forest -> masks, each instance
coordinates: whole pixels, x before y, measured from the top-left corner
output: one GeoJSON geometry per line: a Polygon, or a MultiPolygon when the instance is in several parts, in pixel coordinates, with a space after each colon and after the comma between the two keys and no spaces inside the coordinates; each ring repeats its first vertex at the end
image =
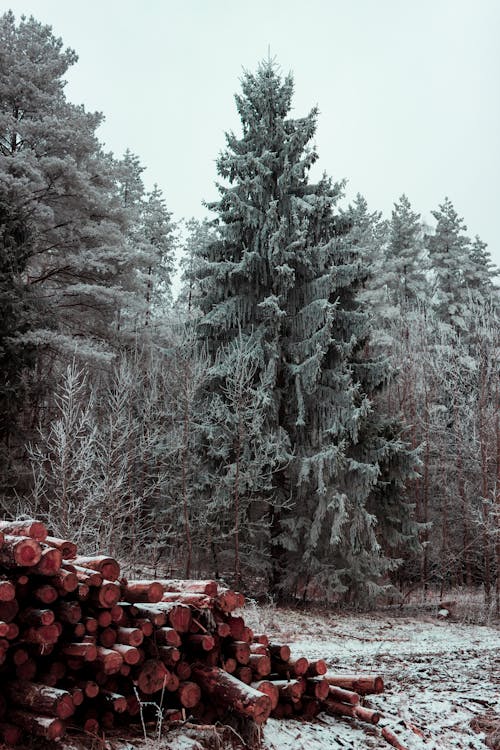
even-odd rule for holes
{"type": "Polygon", "coordinates": [[[327,602],[360,607],[401,600],[413,589],[479,589],[487,608],[500,614],[500,418],[498,405],[499,317],[498,273],[485,242],[470,231],[447,196],[432,211],[433,225],[426,224],[404,193],[395,199],[391,216],[384,216],[360,195],[348,204],[343,197],[347,176],[311,178],[311,167],[321,160],[314,147],[318,110],[292,117],[294,81],[270,58],[244,74],[235,101],[241,124],[239,133],[228,132],[214,175],[221,197],[207,206],[205,221],[173,216],[163,195],[176,189],[172,183],[146,190],[140,158],[128,150],[121,158],[105,151],[97,133],[103,116],[66,99],[65,74],[78,58],[47,25],[6,12],[0,19],[0,499],[2,518],[42,519],[57,537],[74,540],[83,554],[112,554],[167,578],[212,577],[276,601],[327,602]]]}

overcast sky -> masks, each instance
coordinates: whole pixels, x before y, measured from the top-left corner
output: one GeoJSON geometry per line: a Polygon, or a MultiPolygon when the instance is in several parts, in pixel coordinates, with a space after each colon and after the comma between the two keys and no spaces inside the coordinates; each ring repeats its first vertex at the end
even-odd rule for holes
{"type": "Polygon", "coordinates": [[[18,16],[24,13],[52,25],[56,35],[79,53],[79,61],[68,75],[67,98],[107,116],[99,136],[118,157],[128,147],[142,159],[147,187],[157,181],[175,218],[205,215],[202,201],[215,198],[216,156],[224,145],[224,131],[239,128],[233,99],[243,68],[254,70],[270,49],[285,73],[292,69],[296,84],[293,115],[301,116],[318,104],[320,113],[316,142],[319,153],[319,168],[337,179],[348,178],[348,198],[362,192],[371,206],[389,216],[393,203],[404,192],[426,220],[447,194],[473,235],[478,234],[488,243],[496,263],[500,265],[500,223],[498,193],[500,170],[500,2],[496,0],[77,0],[16,0],[1,4],[18,16]]]}

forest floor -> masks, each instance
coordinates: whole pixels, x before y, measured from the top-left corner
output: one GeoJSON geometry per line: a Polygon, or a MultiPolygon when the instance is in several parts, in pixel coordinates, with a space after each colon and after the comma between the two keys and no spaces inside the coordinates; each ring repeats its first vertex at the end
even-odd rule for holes
{"type": "MultiPolygon", "coordinates": [[[[438,607],[397,609],[392,608],[368,614],[340,614],[336,612],[287,609],[249,604],[242,613],[247,623],[257,632],[265,632],[275,640],[290,644],[293,655],[312,659],[325,658],[329,668],[341,671],[380,674],[385,680],[385,693],[364,698],[364,704],[382,714],[380,724],[373,726],[349,718],[333,717],[322,714],[313,721],[270,719],[262,731],[261,750],[388,750],[391,746],[381,737],[381,727],[386,726],[393,731],[407,750],[450,750],[500,748],[500,630],[493,621],[488,626],[469,623],[457,616],[442,620],[438,615],[438,607]]],[[[202,750],[208,747],[218,749],[243,747],[231,731],[207,739],[207,730],[199,734],[200,745],[195,739],[197,730],[181,727],[164,732],[161,740],[154,739],[154,728],[148,729],[149,741],[113,736],[92,746],[92,750],[202,750]]],[[[61,750],[83,750],[91,745],[70,741],[62,743],[61,750]]]]}

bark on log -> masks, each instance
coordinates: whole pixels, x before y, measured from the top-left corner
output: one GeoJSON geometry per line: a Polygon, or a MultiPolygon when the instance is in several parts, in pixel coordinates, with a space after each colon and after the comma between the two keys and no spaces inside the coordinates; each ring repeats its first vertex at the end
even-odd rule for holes
{"type": "Polygon", "coordinates": [[[306,681],[306,688],[305,692],[309,695],[319,700],[325,700],[329,696],[330,692],[330,686],[327,680],[322,677],[307,677],[305,681],[306,681]]]}
{"type": "Polygon", "coordinates": [[[0,601],[5,602],[14,600],[16,597],[16,589],[15,585],[12,581],[7,578],[2,576],[0,579],[0,601]]]}
{"type": "Polygon", "coordinates": [[[361,695],[374,694],[383,692],[384,688],[383,678],[378,675],[364,675],[333,673],[329,671],[323,676],[328,680],[329,684],[344,688],[356,692],[361,695]]]}
{"type": "MultiPolygon", "coordinates": [[[[181,644],[181,637],[175,629],[166,627],[156,629],[154,634],[154,638],[157,644],[161,645],[179,647],[181,644]]],[[[143,636],[144,634],[140,631],[143,636]]]]}
{"type": "Polygon", "coordinates": [[[63,559],[62,554],[58,549],[42,544],[41,545],[42,551],[40,560],[32,569],[33,573],[40,575],[49,576],[57,574],[61,567],[63,559]]]}
{"type": "Polygon", "coordinates": [[[225,647],[225,651],[226,655],[233,657],[239,664],[243,665],[247,665],[250,660],[250,649],[249,644],[243,641],[235,641],[228,643],[225,647]]]}
{"type": "Polygon", "coordinates": [[[9,521],[0,521],[0,531],[5,535],[29,537],[39,542],[44,542],[47,538],[48,533],[45,524],[39,521],[32,519],[25,519],[27,520],[9,521]]]}
{"type": "Polygon", "coordinates": [[[338,687],[333,685],[329,685],[329,694],[334,700],[346,703],[353,705],[357,705],[360,701],[360,697],[358,693],[338,687]]]}
{"type": "Polygon", "coordinates": [[[127,582],[127,584],[122,586],[122,599],[133,603],[137,602],[156,603],[161,601],[164,591],[163,585],[158,581],[133,580],[127,582]]]}
{"type": "Polygon", "coordinates": [[[42,549],[39,542],[27,536],[6,535],[0,548],[0,564],[8,568],[17,567],[30,567],[34,566],[40,561],[42,553],[42,549]]]}
{"type": "Polygon", "coordinates": [[[216,581],[210,580],[192,580],[170,579],[158,579],[166,593],[173,592],[187,592],[203,594],[212,597],[217,596],[218,590],[218,585],[216,581]]]}
{"type": "Polygon", "coordinates": [[[275,660],[272,664],[272,671],[283,677],[300,677],[306,674],[309,664],[308,660],[304,657],[300,657],[296,659],[290,659],[286,662],[283,662],[275,660]]]}
{"type": "Polygon", "coordinates": [[[63,720],[72,716],[75,710],[71,695],[68,691],[55,688],[32,682],[14,680],[16,681],[8,681],[4,688],[10,701],[18,706],[29,709],[34,709],[42,714],[57,717],[63,720]]]}
{"type": "Polygon", "coordinates": [[[100,646],[98,646],[96,660],[106,675],[115,674],[119,671],[123,663],[123,657],[116,651],[100,646]]]}
{"type": "Polygon", "coordinates": [[[57,740],[64,736],[66,727],[64,723],[61,719],[38,715],[24,710],[11,709],[9,719],[18,727],[28,733],[51,740],[57,740]]]}
{"type": "Polygon", "coordinates": [[[117,581],[120,577],[120,567],[118,562],[113,558],[105,556],[76,556],[74,562],[75,564],[85,568],[89,568],[93,570],[98,571],[103,575],[103,578],[109,581],[117,581]]]}
{"type": "Polygon", "coordinates": [[[279,689],[272,681],[268,680],[260,680],[251,683],[251,687],[258,691],[263,693],[267,695],[270,699],[271,703],[271,710],[274,711],[279,701],[279,689]]]}
{"type": "Polygon", "coordinates": [[[406,746],[402,744],[397,736],[387,727],[382,727],[382,735],[387,742],[397,750],[408,750],[406,746]]]}
{"type": "MultiPolygon", "coordinates": [[[[144,638],[144,634],[140,628],[126,627],[119,627],[116,631],[116,642],[125,645],[139,647],[143,642],[144,638]]],[[[178,636],[179,644],[167,644],[170,645],[180,645],[180,639],[178,636]]],[[[171,631],[177,635],[175,631],[171,631]]],[[[158,643],[158,635],[156,639],[158,643]]]]}
{"type": "Polygon", "coordinates": [[[48,584],[44,584],[34,589],[33,596],[39,601],[44,604],[51,604],[58,599],[58,592],[54,586],[48,584]]]}
{"type": "Polygon", "coordinates": [[[177,693],[181,705],[186,708],[192,708],[200,702],[201,696],[201,690],[198,684],[192,681],[181,681],[177,693]]]}
{"type": "Polygon", "coordinates": [[[141,651],[137,648],[135,646],[117,643],[115,643],[111,648],[122,657],[124,663],[128,665],[134,665],[138,664],[141,660],[141,651]]]}
{"type": "Polygon", "coordinates": [[[314,661],[310,661],[308,668],[304,676],[312,677],[317,676],[322,676],[326,674],[327,670],[327,664],[323,659],[319,659],[314,661]]]}
{"type": "Polygon", "coordinates": [[[64,560],[70,560],[76,557],[77,551],[77,545],[69,540],[66,540],[49,535],[44,541],[50,546],[60,550],[63,556],[64,560]]]}
{"type": "Polygon", "coordinates": [[[269,656],[265,654],[250,654],[249,665],[255,675],[259,678],[265,677],[270,674],[271,670],[271,661],[269,656]]]}
{"type": "Polygon", "coordinates": [[[156,659],[152,659],[147,661],[141,666],[139,674],[137,676],[137,685],[139,690],[146,695],[151,695],[161,690],[166,683],[169,673],[167,669],[161,661],[156,659]]]}
{"type": "Polygon", "coordinates": [[[210,668],[194,667],[193,674],[195,679],[205,693],[212,697],[214,701],[223,707],[229,709],[242,716],[251,718],[258,724],[264,723],[269,716],[271,709],[271,701],[268,696],[239,681],[219,668],[210,668]]]}
{"type": "Polygon", "coordinates": [[[294,702],[300,700],[305,690],[305,681],[301,679],[295,679],[291,680],[273,680],[273,684],[279,689],[280,698],[294,702]]]}
{"type": "Polygon", "coordinates": [[[268,646],[271,656],[284,662],[286,662],[290,659],[291,653],[289,646],[284,644],[269,643],[268,646]]]}

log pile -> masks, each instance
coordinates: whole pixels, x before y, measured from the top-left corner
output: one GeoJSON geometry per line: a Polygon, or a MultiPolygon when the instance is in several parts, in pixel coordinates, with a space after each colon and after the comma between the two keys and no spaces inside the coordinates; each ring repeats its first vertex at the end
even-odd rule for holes
{"type": "Polygon", "coordinates": [[[96,736],[120,724],[148,720],[148,713],[161,707],[164,721],[184,720],[189,716],[207,725],[232,714],[261,726],[270,716],[279,718],[299,715],[312,718],[322,711],[377,723],[380,715],[362,706],[360,696],[383,691],[381,677],[328,673],[325,661],[291,657],[288,645],[271,642],[265,634],[255,634],[235,612],[244,605],[244,596],[210,581],[162,580],[127,580],[121,577],[118,561],[106,556],[79,556],[76,544],[50,536],[45,526],[37,521],[0,522],[0,741],[15,746],[25,733],[55,740],[63,736],[69,725],[96,736]]]}

